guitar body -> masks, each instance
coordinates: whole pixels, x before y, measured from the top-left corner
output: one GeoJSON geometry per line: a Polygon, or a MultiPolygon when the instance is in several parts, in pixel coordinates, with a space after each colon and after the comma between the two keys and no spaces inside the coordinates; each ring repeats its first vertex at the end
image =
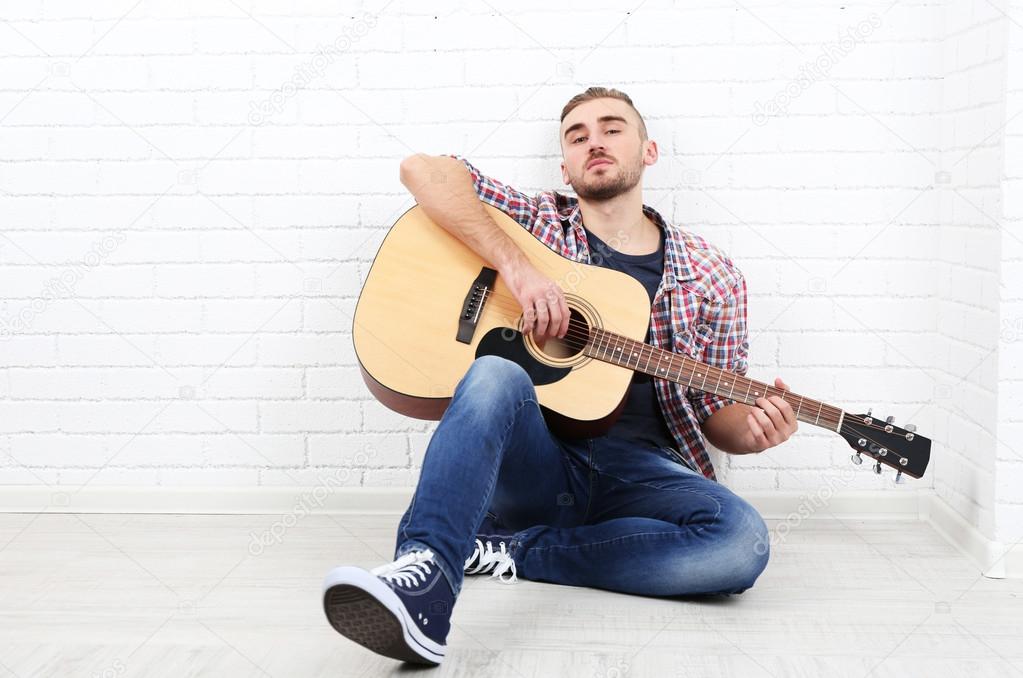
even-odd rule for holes
{"type": "Polygon", "coordinates": [[[363,377],[374,396],[389,408],[407,416],[424,419],[440,419],[449,404],[457,385],[477,356],[498,355],[520,364],[530,375],[549,426],[562,436],[599,436],[611,426],[624,405],[633,370],[589,357],[581,350],[586,338],[577,328],[602,328],[643,343],[650,320],[650,300],[642,284],[624,273],[570,260],[552,251],[506,214],[484,203],[489,214],[538,269],[561,286],[573,315],[573,327],[563,340],[549,339],[542,348],[518,331],[522,310],[508,288],[486,261],[428,217],[418,205],[407,211],[390,229],[374,260],[356,306],[352,336],[363,377]]]}

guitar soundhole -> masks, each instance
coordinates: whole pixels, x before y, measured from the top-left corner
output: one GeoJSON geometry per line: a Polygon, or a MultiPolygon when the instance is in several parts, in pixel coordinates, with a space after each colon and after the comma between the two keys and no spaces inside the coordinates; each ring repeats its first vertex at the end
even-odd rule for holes
{"type": "Polygon", "coordinates": [[[536,342],[537,348],[542,352],[544,356],[554,360],[564,360],[569,359],[581,353],[589,341],[590,327],[584,316],[577,312],[574,308],[570,308],[571,315],[567,332],[563,338],[548,338],[542,343],[536,342]]]}

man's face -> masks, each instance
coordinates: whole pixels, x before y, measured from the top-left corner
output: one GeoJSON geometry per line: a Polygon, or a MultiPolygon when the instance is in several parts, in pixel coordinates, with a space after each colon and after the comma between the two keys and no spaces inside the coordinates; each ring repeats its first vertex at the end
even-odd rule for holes
{"type": "Polygon", "coordinates": [[[564,181],[572,187],[580,198],[595,201],[607,201],[632,189],[639,183],[645,166],[653,164],[657,158],[656,142],[641,139],[640,122],[634,110],[624,101],[611,98],[602,98],[585,102],[572,110],[561,124],[560,131],[563,160],[561,167],[564,181]]]}

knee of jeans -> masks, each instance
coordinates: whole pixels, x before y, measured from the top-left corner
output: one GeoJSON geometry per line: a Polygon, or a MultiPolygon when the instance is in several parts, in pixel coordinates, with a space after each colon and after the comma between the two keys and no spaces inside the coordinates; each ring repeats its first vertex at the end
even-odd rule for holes
{"type": "Polygon", "coordinates": [[[737,497],[735,503],[721,516],[728,524],[722,525],[724,539],[729,556],[727,568],[734,587],[737,592],[750,588],[766,567],[770,556],[770,534],[763,519],[753,506],[737,497]]]}
{"type": "Polygon", "coordinates": [[[474,360],[459,385],[459,390],[468,390],[472,392],[472,402],[488,405],[495,404],[504,405],[507,400],[516,400],[535,395],[534,387],[528,373],[518,363],[496,355],[484,355],[474,360]]]}

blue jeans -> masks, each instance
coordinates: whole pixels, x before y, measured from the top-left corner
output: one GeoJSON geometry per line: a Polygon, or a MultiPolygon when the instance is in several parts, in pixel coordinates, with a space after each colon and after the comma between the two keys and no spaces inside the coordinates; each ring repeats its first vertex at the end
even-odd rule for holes
{"type": "Polygon", "coordinates": [[[513,534],[508,545],[520,578],[654,596],[742,592],[751,586],[768,563],[770,536],[758,511],[731,491],[681,463],[674,450],[632,443],[607,436],[563,441],[549,431],[538,404],[535,389],[524,368],[497,355],[477,358],[457,386],[451,402],[428,445],[414,497],[399,524],[395,557],[426,546],[437,555],[439,566],[456,595],[462,590],[464,561],[472,554],[475,536],[488,512],[513,534]]]}

